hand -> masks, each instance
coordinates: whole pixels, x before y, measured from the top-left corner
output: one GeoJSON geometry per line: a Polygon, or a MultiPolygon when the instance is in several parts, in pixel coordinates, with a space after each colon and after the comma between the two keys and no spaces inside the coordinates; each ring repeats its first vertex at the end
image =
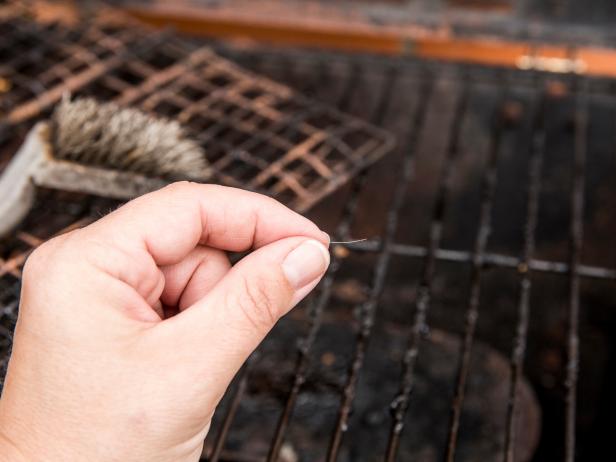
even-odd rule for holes
{"type": "Polygon", "coordinates": [[[257,194],[217,186],[179,183],[136,199],[88,227],[57,237],[38,248],[29,258],[24,269],[21,306],[8,373],[0,405],[0,460],[55,461],[198,461],[215,408],[234,375],[278,319],[312,290],[328,267],[328,237],[316,225],[273,200],[257,194]],[[253,251],[231,268],[225,252],[249,250],[253,251]]]}

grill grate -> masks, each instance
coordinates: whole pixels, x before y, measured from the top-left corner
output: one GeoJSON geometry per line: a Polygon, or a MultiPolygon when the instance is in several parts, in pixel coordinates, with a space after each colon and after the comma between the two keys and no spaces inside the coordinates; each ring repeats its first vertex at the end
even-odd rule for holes
{"type": "MultiPolygon", "coordinates": [[[[616,193],[609,172],[613,171],[612,128],[605,123],[616,111],[616,102],[605,81],[563,77],[557,82],[542,74],[329,54],[223,49],[219,51],[264,74],[286,81],[302,91],[395,132],[401,142],[394,155],[362,173],[311,213],[318,222],[334,230],[334,240],[379,236],[349,248],[333,247],[332,265],[313,298],[281,323],[241,372],[222,404],[206,443],[206,460],[405,460],[422,456],[425,460],[528,460],[536,445],[527,424],[529,401],[525,376],[534,384],[543,413],[543,429],[536,460],[596,457],[609,447],[609,413],[601,414],[599,403],[613,381],[600,353],[610,339],[610,304],[614,300],[615,254],[609,210],[616,193]],[[458,333],[453,355],[446,357],[452,373],[445,374],[448,385],[421,396],[422,380],[436,368],[430,348],[440,329],[458,333]],[[499,396],[488,393],[492,386],[478,365],[497,363],[481,343],[487,341],[510,360],[510,371],[497,368],[499,396]],[[449,402],[427,425],[420,401],[449,402]],[[478,416],[477,400],[492,408],[499,423],[489,426],[478,416]],[[358,282],[350,295],[341,289],[348,281],[358,282]],[[287,347],[296,335],[302,337],[295,352],[287,347]],[[488,450],[477,440],[489,440],[488,450]],[[376,373],[390,368],[394,375],[376,373]]],[[[5,329],[14,318],[20,267],[26,253],[44,237],[110,204],[104,201],[58,210],[53,228],[17,235],[0,260],[0,298],[5,329]]],[[[204,51],[198,50],[179,64],[183,78],[135,85],[113,96],[155,112],[161,103],[173,104],[182,91],[198,91],[193,75],[218,76],[218,64],[187,63],[204,51]]],[[[182,107],[188,122],[201,103],[182,107]]],[[[41,204],[58,203],[56,194],[44,193],[41,204]]],[[[40,220],[42,210],[35,210],[23,229],[40,220]]],[[[230,95],[235,103],[243,92],[241,82],[230,95]]],[[[96,94],[94,87],[85,87],[83,93],[96,94]]],[[[225,73],[235,69],[223,61],[225,73]]]]}
{"type": "MultiPolygon", "coordinates": [[[[512,325],[511,370],[507,385],[509,400],[502,405],[507,411],[500,446],[503,455],[492,459],[525,460],[516,447],[516,417],[519,413],[522,376],[528,341],[532,283],[541,272],[568,278],[569,283],[568,326],[563,343],[566,351],[563,375],[563,414],[565,422],[557,442],[564,460],[574,460],[576,452],[576,403],[579,361],[581,279],[613,281],[615,273],[611,267],[581,264],[582,233],[584,218],[585,163],[588,141],[590,81],[570,82],[571,95],[565,113],[573,114],[572,121],[559,127],[565,134],[571,130],[574,143],[571,161],[561,156],[559,163],[572,162],[568,175],[572,183],[568,261],[536,259],[536,232],[545,177],[546,132],[554,130],[545,119],[555,114],[547,108],[564,104],[549,90],[553,83],[537,73],[528,86],[523,74],[495,75],[494,82],[504,77],[505,84],[493,83],[493,115],[486,131],[489,135],[483,172],[478,178],[480,185],[476,231],[471,251],[442,249],[443,232],[455,190],[454,178],[459,171],[462,154],[470,155],[462,145],[463,125],[469,118],[469,93],[476,88],[464,67],[456,79],[458,89],[440,176],[425,246],[397,243],[397,228],[412,181],[416,181],[415,155],[420,137],[437,133],[426,128],[431,96],[432,82],[439,77],[420,67],[428,75],[418,79],[415,112],[403,114],[412,129],[404,144],[398,182],[392,192],[380,239],[358,244],[351,251],[357,254],[377,254],[367,300],[359,305],[356,321],[356,338],[352,354],[346,357],[348,367],[345,379],[339,385],[339,406],[332,433],[322,443],[326,460],[346,460],[350,453],[341,453],[345,436],[353,422],[352,413],[361,375],[369,373],[364,364],[385,289],[392,260],[395,256],[421,258],[423,269],[412,305],[414,314],[408,332],[408,343],[402,358],[402,369],[398,395],[392,398],[392,415],[385,455],[386,460],[402,460],[400,445],[406,427],[413,424],[413,417],[407,414],[417,372],[416,364],[429,331],[427,317],[435,296],[433,286],[442,262],[470,265],[470,276],[458,361],[458,370],[455,374],[447,436],[442,443],[443,458],[450,460],[459,455],[460,432],[479,315],[483,311],[481,291],[486,282],[484,274],[497,267],[515,271],[508,276],[517,282],[517,320],[512,325]],[[526,194],[524,225],[522,229],[520,257],[488,252],[498,185],[497,174],[501,175],[503,140],[512,130],[531,135],[526,177],[516,189],[526,194]],[[521,120],[507,113],[508,106],[520,95],[511,96],[508,87],[513,85],[518,94],[524,86],[528,100],[521,120]]],[[[284,450],[297,401],[308,378],[312,352],[326,317],[326,310],[336,304],[333,287],[349,250],[335,248],[332,265],[308,311],[306,336],[300,343],[296,364],[266,460],[284,460],[284,450]]],[[[363,189],[374,191],[367,171],[354,182],[344,199],[345,205],[334,236],[335,240],[353,239],[350,230],[353,220],[362,215],[360,202],[363,189]]],[[[250,362],[231,396],[222,427],[212,444],[215,449],[208,460],[219,460],[247,388],[254,367],[250,362]]],[[[396,65],[382,81],[381,99],[371,118],[375,124],[386,124],[394,83],[418,70],[396,65]]],[[[290,58],[273,54],[257,63],[260,72],[274,61],[283,68],[290,58]]],[[[351,64],[347,90],[353,86],[356,67],[351,64]]],[[[610,96],[594,93],[595,110],[605,104],[597,101],[610,96]]],[[[317,74],[320,60],[329,58],[314,56],[313,73],[317,74]]],[[[273,69],[277,78],[285,77],[283,71],[273,69]]],[[[348,101],[340,106],[347,111],[348,101]]],[[[364,460],[373,460],[370,453],[364,460]]]]}

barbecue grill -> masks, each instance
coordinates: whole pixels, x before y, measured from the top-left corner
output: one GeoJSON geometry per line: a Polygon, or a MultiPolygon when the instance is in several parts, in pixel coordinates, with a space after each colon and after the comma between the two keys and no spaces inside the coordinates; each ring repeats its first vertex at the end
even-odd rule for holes
{"type": "MultiPolygon", "coordinates": [[[[386,130],[399,140],[394,151],[374,166],[362,168],[352,180],[311,208],[308,214],[337,241],[368,238],[351,246],[333,246],[331,268],[313,295],[280,323],[243,368],[220,405],[205,445],[203,461],[399,460],[592,460],[609,454],[616,356],[613,312],[616,250],[613,177],[616,100],[612,79],[580,75],[574,67],[564,74],[427,60],[268,47],[238,47],[218,43],[212,45],[218,55],[295,89],[300,93],[386,130]]],[[[53,234],[86,223],[116,204],[99,198],[41,190],[36,207],[13,237],[0,245],[0,347],[5,358],[18,305],[20,269],[30,251],[53,234]]],[[[135,85],[122,84],[115,95],[105,95],[96,82],[116,79],[113,68],[75,90],[105,98],[136,94],[130,103],[144,101],[137,93],[146,79],[164,79],[165,73],[197,48],[197,43],[173,37],[182,53],[135,85]]],[[[7,157],[16,135],[12,131],[1,154],[7,157]]],[[[48,107],[42,106],[32,119],[44,115],[48,107]]],[[[32,121],[23,119],[17,126],[26,128],[32,121]]]]}

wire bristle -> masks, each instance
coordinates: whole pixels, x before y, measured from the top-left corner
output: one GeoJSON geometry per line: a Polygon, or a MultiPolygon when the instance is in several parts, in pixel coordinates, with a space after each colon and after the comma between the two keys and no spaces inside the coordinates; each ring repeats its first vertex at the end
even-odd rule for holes
{"type": "Polygon", "coordinates": [[[176,121],[152,117],[134,108],[123,108],[113,103],[100,103],[90,98],[83,98],[72,101],[66,96],[56,108],[52,117],[52,139],[54,155],[60,159],[118,170],[131,171],[150,176],[174,178],[202,178],[208,166],[204,153],[200,146],[186,137],[182,128],[176,121]]]}

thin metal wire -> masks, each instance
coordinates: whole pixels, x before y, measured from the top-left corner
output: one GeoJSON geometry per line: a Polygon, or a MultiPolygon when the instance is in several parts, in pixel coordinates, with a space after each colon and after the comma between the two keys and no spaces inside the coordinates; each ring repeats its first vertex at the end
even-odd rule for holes
{"type": "Polygon", "coordinates": [[[330,244],[335,245],[343,245],[347,246],[357,244],[362,242],[367,241],[367,237],[362,239],[351,240],[345,241],[330,241],[330,244]]]}
{"type": "Polygon", "coordinates": [[[392,462],[396,460],[405,418],[414,381],[414,370],[419,351],[419,345],[422,334],[426,328],[426,316],[430,305],[432,292],[432,283],[436,260],[435,256],[436,250],[440,245],[444,217],[453,176],[453,169],[460,150],[459,144],[462,125],[466,112],[470,90],[470,83],[466,79],[454,110],[454,115],[449,129],[448,148],[441,172],[441,176],[431,221],[428,252],[425,259],[422,278],[418,291],[415,307],[415,315],[409,336],[408,345],[403,358],[402,371],[399,392],[391,404],[392,419],[387,446],[385,461],[392,462]]]}

